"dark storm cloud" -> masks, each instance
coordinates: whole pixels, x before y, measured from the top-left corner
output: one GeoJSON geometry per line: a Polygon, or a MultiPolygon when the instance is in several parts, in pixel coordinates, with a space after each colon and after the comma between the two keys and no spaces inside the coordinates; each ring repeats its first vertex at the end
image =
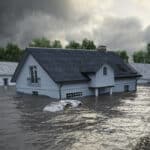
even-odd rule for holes
{"type": "Polygon", "coordinates": [[[48,14],[57,18],[64,19],[69,19],[69,17],[71,10],[71,4],[69,0],[2,0],[0,3],[0,39],[9,39],[13,38],[18,31],[18,23],[23,20],[27,17],[40,12],[43,13],[48,14]]]}
{"type": "MultiPolygon", "coordinates": [[[[72,40],[80,41],[86,37],[92,40],[96,41],[97,45],[101,44],[105,44],[111,49],[122,49],[137,50],[142,48],[148,42],[150,42],[150,27],[143,30],[141,23],[137,18],[120,18],[100,16],[99,13],[95,13],[94,8],[89,11],[89,8],[85,10],[81,7],[79,10],[78,5],[79,0],[73,2],[72,0],[1,0],[0,5],[0,46],[4,45],[8,42],[15,42],[21,46],[27,46],[30,41],[34,38],[41,37],[45,36],[51,40],[56,39],[64,40],[64,42],[72,40]],[[101,17],[105,20],[100,21],[99,17],[101,17]]],[[[100,13],[101,11],[97,8],[100,13]]]]}

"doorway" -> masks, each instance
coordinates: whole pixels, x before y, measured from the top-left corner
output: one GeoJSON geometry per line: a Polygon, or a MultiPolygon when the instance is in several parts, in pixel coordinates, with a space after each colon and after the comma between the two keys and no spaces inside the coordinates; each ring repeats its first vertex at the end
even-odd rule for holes
{"type": "Polygon", "coordinates": [[[3,84],[4,86],[8,86],[8,78],[4,78],[3,80],[3,84]]]}
{"type": "Polygon", "coordinates": [[[129,92],[129,85],[125,85],[124,88],[124,92],[129,92]]]}

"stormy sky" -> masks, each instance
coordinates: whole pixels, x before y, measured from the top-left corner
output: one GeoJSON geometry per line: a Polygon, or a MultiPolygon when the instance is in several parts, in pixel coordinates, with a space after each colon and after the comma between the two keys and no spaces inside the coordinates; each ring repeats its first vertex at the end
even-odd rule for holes
{"type": "Polygon", "coordinates": [[[23,47],[27,46],[30,41],[34,38],[42,37],[46,37],[50,40],[58,39],[62,41],[64,45],[71,40],[75,40],[80,42],[83,38],[87,38],[95,41],[97,45],[104,44],[111,50],[124,49],[131,51],[138,50],[145,47],[146,43],[150,41],[150,24],[149,20],[150,8],[150,4],[149,0],[86,0],[1,0],[0,5],[0,45],[2,46],[9,42],[14,42],[18,44],[23,47]]]}

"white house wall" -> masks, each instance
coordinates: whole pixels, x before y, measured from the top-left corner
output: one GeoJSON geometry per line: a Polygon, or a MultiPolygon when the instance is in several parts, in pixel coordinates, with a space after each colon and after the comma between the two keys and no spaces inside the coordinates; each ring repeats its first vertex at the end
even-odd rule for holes
{"type": "Polygon", "coordinates": [[[12,76],[10,75],[1,75],[0,78],[0,86],[4,86],[4,78],[7,78],[8,80],[8,86],[13,86],[17,84],[11,82],[11,80],[12,76]]]}
{"type": "Polygon", "coordinates": [[[129,91],[136,91],[136,83],[137,85],[136,81],[137,83],[136,79],[123,79],[121,80],[116,80],[115,83],[115,87],[113,88],[113,92],[124,92],[124,87],[125,85],[129,85],[129,91]]]}
{"type": "Polygon", "coordinates": [[[66,94],[69,93],[71,93],[82,92],[82,96],[89,96],[94,95],[94,90],[90,89],[89,87],[89,83],[88,82],[84,83],[81,82],[81,83],[64,84],[61,89],[62,93],[62,98],[66,98],[66,94]]]}
{"type": "Polygon", "coordinates": [[[113,69],[108,65],[106,64],[102,66],[96,74],[96,75],[94,74],[89,76],[91,79],[90,83],[90,87],[102,87],[113,86],[114,84],[114,73],[113,69]],[[107,75],[103,75],[103,68],[106,67],[107,69],[107,75]]]}
{"type": "Polygon", "coordinates": [[[32,94],[33,91],[37,91],[40,95],[46,95],[53,98],[59,98],[59,90],[58,86],[48,75],[42,68],[34,58],[30,55],[29,55],[25,63],[17,80],[16,85],[17,92],[27,93],[28,94],[32,94]],[[30,86],[28,85],[27,78],[29,78],[30,77],[29,72],[29,67],[33,65],[37,67],[37,71],[38,77],[39,78],[41,79],[40,83],[40,87],[36,87],[30,86]]]}

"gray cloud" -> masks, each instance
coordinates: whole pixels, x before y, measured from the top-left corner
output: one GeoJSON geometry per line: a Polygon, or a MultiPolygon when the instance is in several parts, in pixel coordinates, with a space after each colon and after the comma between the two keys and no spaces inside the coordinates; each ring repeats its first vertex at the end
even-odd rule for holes
{"type": "Polygon", "coordinates": [[[146,43],[150,43],[150,26],[149,26],[145,29],[144,34],[144,40],[146,43]]]}
{"type": "Polygon", "coordinates": [[[71,4],[69,0],[42,0],[2,0],[0,4],[0,39],[2,39],[2,41],[9,39],[12,40],[18,31],[18,27],[20,22],[34,14],[35,15],[38,13],[49,14],[49,15],[57,18],[58,19],[62,19],[64,20],[71,19],[70,16],[70,12],[73,12],[73,9],[71,8],[71,4]]]}
{"type": "Polygon", "coordinates": [[[147,44],[145,43],[150,41],[150,26],[144,30],[143,29],[140,21],[136,18],[123,18],[123,19],[112,17],[107,17],[103,16],[104,21],[99,21],[99,14],[89,13],[89,11],[78,11],[78,9],[75,9],[74,4],[71,0],[25,0],[3,0],[0,4],[0,45],[4,45],[8,42],[16,42],[22,46],[26,46],[33,38],[45,36],[51,40],[56,39],[67,41],[74,40],[81,41],[85,37],[92,39],[98,44],[103,44],[107,45],[111,49],[118,49],[137,50],[144,47],[147,44]]]}
{"type": "Polygon", "coordinates": [[[134,51],[135,50],[139,49],[144,46],[145,42],[143,38],[144,37],[144,33],[140,21],[135,18],[126,18],[122,19],[118,18],[105,18],[101,26],[101,28],[97,28],[95,32],[95,34],[97,38],[98,43],[101,43],[105,44],[110,48],[115,50],[116,49],[125,49],[134,51]]]}

